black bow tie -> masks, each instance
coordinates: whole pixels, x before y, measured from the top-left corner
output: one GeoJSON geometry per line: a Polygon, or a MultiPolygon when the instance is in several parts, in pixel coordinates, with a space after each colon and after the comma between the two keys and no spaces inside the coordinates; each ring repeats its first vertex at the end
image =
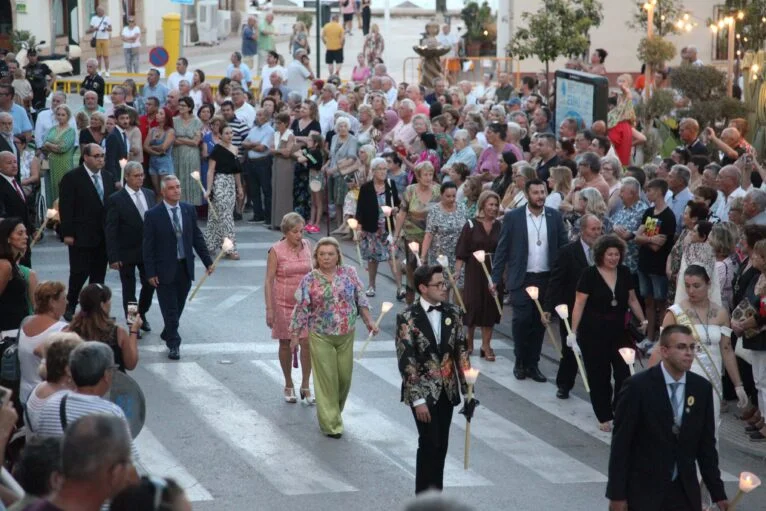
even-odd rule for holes
{"type": "Polygon", "coordinates": [[[429,313],[435,310],[441,312],[445,311],[444,310],[444,308],[442,304],[440,304],[435,306],[431,305],[427,310],[427,313],[429,313]]]}

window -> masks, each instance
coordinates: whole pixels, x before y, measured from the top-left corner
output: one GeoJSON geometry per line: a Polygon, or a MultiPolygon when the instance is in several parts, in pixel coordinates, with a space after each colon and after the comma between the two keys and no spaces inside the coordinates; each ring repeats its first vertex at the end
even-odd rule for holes
{"type": "Polygon", "coordinates": [[[53,15],[52,17],[54,26],[53,27],[54,35],[58,37],[67,35],[67,30],[66,19],[64,10],[65,8],[64,4],[65,0],[53,0],[53,15]]]}

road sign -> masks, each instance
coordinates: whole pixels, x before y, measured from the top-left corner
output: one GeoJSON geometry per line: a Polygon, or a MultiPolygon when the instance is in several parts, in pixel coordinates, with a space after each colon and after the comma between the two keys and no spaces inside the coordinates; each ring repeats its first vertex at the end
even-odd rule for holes
{"type": "Polygon", "coordinates": [[[164,66],[168,62],[169,56],[167,50],[163,47],[156,47],[150,50],[149,56],[149,60],[152,65],[158,67],[164,66]]]}
{"type": "Polygon", "coordinates": [[[113,376],[111,388],[107,399],[120,407],[124,412],[128,422],[133,438],[137,437],[143,426],[146,418],[146,402],[145,397],[139,385],[133,378],[126,374],[119,371],[115,371],[113,376]]]}

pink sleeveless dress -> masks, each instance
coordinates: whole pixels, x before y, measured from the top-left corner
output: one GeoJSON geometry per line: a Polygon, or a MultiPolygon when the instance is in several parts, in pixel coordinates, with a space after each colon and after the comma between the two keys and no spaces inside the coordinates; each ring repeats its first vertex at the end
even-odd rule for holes
{"type": "MultiPolygon", "coordinates": [[[[294,307],[296,303],[295,294],[303,277],[312,270],[311,249],[309,242],[304,239],[302,249],[297,253],[291,248],[286,240],[282,240],[274,244],[272,248],[277,258],[277,269],[273,287],[272,298],[274,302],[275,319],[271,335],[272,339],[290,339],[289,327],[294,307]]],[[[300,338],[308,337],[308,332],[301,332],[300,338]]]]}

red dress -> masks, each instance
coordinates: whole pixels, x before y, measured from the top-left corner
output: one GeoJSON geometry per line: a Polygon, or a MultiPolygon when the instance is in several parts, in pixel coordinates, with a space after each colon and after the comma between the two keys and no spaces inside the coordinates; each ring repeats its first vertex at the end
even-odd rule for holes
{"type": "MultiPolygon", "coordinates": [[[[272,249],[277,257],[277,270],[273,285],[272,297],[275,315],[274,324],[271,335],[272,339],[290,339],[289,326],[296,301],[295,294],[303,277],[312,270],[312,259],[310,243],[306,240],[302,240],[302,248],[297,252],[291,248],[288,242],[283,239],[273,245],[272,249]]],[[[308,337],[308,331],[301,332],[300,338],[308,337]]]]}

